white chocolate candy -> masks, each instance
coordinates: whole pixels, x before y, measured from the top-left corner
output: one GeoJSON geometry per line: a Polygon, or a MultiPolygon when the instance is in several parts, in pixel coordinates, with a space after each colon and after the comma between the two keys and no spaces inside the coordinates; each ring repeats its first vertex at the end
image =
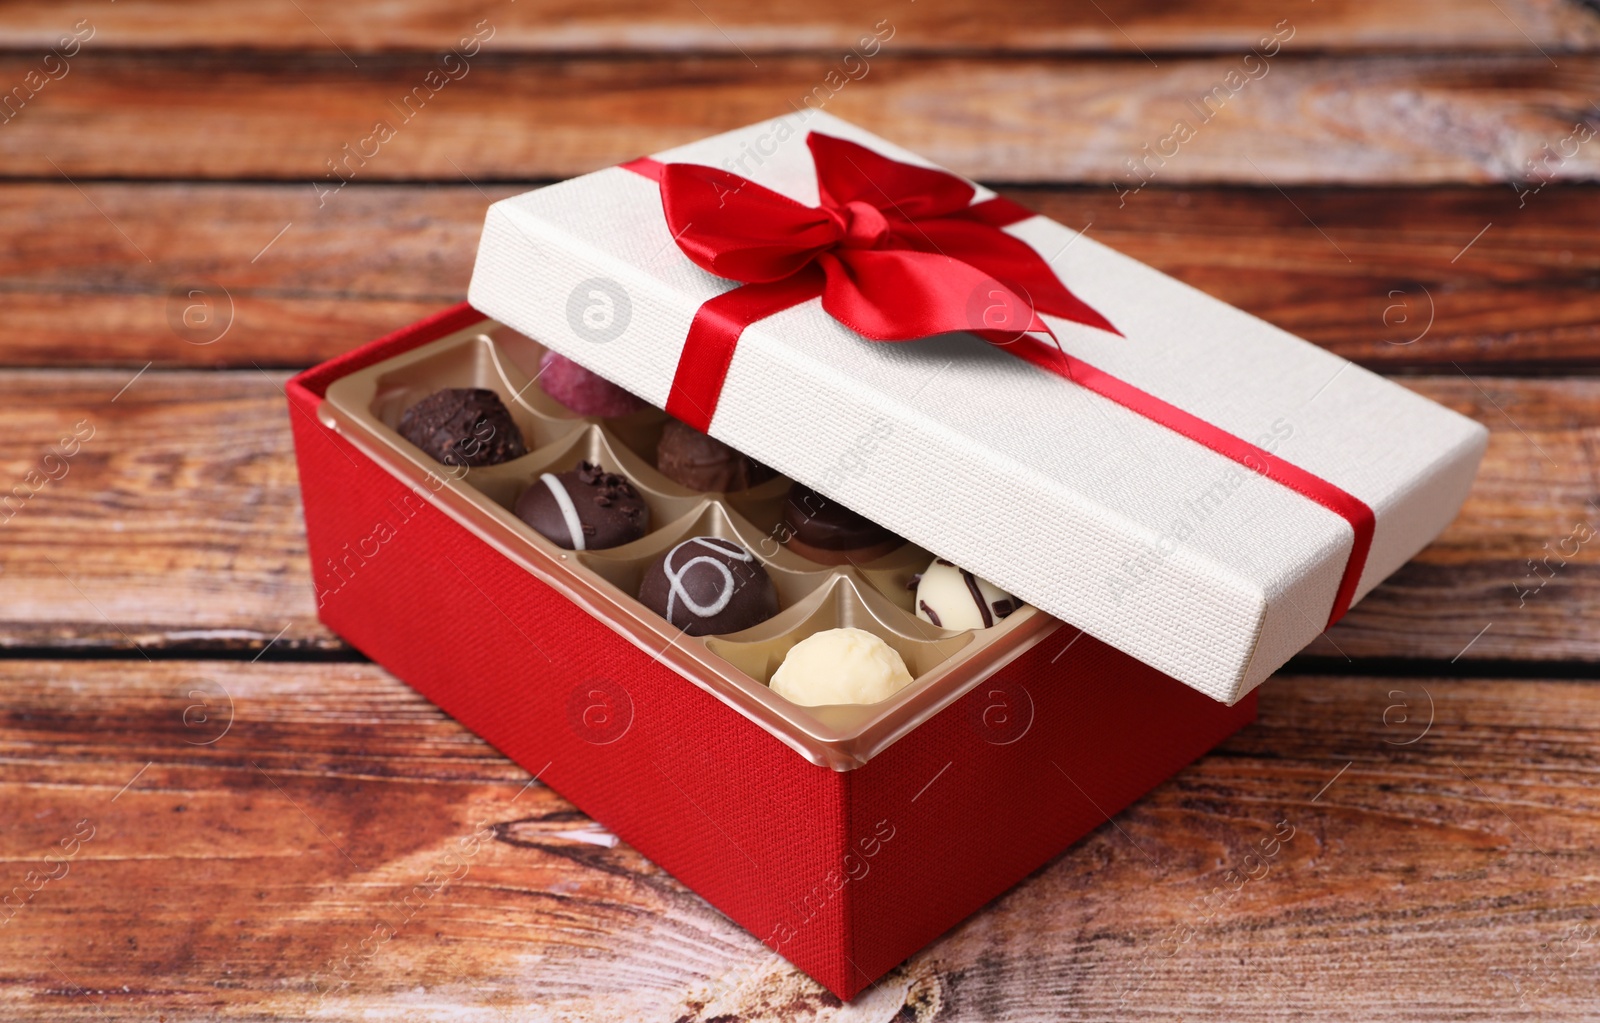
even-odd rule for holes
{"type": "Polygon", "coordinates": [[[885,699],[914,681],[900,654],[879,637],[867,631],[851,628],[838,628],[813,634],[795,645],[772,677],[771,689],[792,702],[804,706],[835,704],[873,704],[885,699]]]}
{"type": "Polygon", "coordinates": [[[919,618],[946,629],[963,630],[990,627],[1016,610],[1021,604],[1010,594],[943,559],[935,559],[922,574],[916,593],[916,612],[919,618]]]}

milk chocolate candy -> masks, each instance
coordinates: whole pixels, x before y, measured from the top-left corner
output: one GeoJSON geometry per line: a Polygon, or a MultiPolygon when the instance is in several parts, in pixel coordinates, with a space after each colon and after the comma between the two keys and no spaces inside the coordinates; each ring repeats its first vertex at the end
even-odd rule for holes
{"type": "Polygon", "coordinates": [[[745,489],[776,477],[774,470],[677,420],[670,420],[665,425],[657,451],[657,468],[666,476],[684,486],[702,492],[731,492],[745,489]]]}

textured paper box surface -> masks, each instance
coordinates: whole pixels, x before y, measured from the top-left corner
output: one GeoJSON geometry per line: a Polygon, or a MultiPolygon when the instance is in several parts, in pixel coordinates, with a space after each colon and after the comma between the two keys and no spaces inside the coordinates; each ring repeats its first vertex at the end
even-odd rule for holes
{"type": "MultiPolygon", "coordinates": [[[[967,334],[896,344],[870,343],[829,318],[815,299],[746,328],[735,353],[710,433],[1190,686],[1224,702],[1235,702],[1324,629],[1353,540],[1352,527],[1335,513],[1127,409],[967,334]]],[[[1372,507],[1377,526],[1356,593],[1357,600],[1434,538],[1460,509],[1486,442],[1486,431],[1471,421],[1042,216],[1004,229],[1036,249],[1071,290],[1117,325],[1122,337],[1046,316],[1064,350],[1336,485],[1372,507]]],[[[657,183],[613,167],[492,205],[468,296],[474,306],[662,406],[694,313],[704,301],[735,286],[696,267],[678,251],[664,218],[657,183]]],[[[858,142],[898,161],[927,164],[913,154],[826,114],[793,115],[654,155],[658,160],[722,166],[805,204],[819,201],[806,135],[813,130],[858,142]]]]}
{"type": "MultiPolygon", "coordinates": [[[[627,642],[610,622],[518,563],[450,515],[434,490],[375,460],[325,407],[324,395],[336,380],[482,320],[474,310],[460,305],[303,373],[286,384],[312,567],[323,622],[831,990],[846,999],[1255,717],[1255,698],[1224,708],[1077,630],[1059,629],[854,771],[813,764],[705,686],[693,684],[656,654],[627,642]],[[358,550],[378,522],[392,530],[377,555],[358,550]]],[[[508,805],[505,841],[526,846],[515,829],[530,807],[508,805]]],[[[508,904],[535,915],[549,904],[507,892],[508,904]]]]}

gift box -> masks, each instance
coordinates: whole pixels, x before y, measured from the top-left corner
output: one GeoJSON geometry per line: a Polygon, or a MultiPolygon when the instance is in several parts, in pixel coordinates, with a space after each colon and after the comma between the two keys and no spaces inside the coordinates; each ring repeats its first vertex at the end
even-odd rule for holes
{"type": "Polygon", "coordinates": [[[812,111],[760,124],[491,205],[467,303],[297,376],[288,388],[320,616],[328,625],[845,999],[1254,717],[1254,687],[1447,525],[1464,498],[1487,438],[1480,426],[835,118],[812,111]],[[776,584],[778,614],[735,634],[688,636],[636,599],[650,563],[696,535],[734,542],[756,556],[776,584]],[[629,478],[650,509],[651,531],[612,550],[563,550],[512,513],[531,484],[589,461],[629,478]],[[800,640],[838,626],[869,631],[900,655],[914,681],[879,703],[798,706],[768,688],[774,672],[800,640]],[[529,453],[472,469],[436,462],[396,432],[405,409],[445,387],[488,388],[507,406],[529,453]],[[855,563],[821,565],[787,546],[780,507],[792,479],[904,536],[905,546],[855,563]],[[780,476],[734,492],[700,493],[657,471],[654,454],[670,415],[771,466],[780,476]],[[937,555],[995,584],[1021,606],[987,628],[949,629],[916,612],[914,581],[937,555]],[[546,396],[538,379],[550,350],[625,388],[654,408],[607,419],[579,416],[546,396]]]}

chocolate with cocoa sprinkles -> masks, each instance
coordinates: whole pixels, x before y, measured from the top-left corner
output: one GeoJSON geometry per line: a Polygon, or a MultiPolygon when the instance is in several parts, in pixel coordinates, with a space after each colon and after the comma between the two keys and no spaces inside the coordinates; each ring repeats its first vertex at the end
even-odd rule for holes
{"type": "Polygon", "coordinates": [[[593,463],[583,462],[576,468],[560,474],[544,473],[525,490],[516,503],[514,513],[536,531],[567,550],[592,550],[609,548],[638,539],[649,530],[651,518],[649,508],[633,485],[623,475],[607,472],[593,463]]]}
{"type": "Polygon", "coordinates": [[[522,434],[496,391],[482,388],[448,388],[437,391],[407,408],[401,417],[397,429],[401,436],[438,462],[447,465],[483,466],[502,463],[526,454],[527,450],[522,434]]]}

